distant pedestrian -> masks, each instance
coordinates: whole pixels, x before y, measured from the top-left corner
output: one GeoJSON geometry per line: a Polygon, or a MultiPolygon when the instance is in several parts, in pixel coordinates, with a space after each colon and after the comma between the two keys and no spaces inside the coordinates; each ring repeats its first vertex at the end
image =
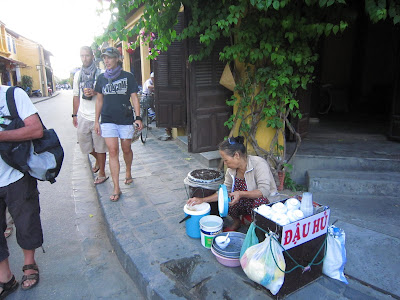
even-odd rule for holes
{"type": "Polygon", "coordinates": [[[133,156],[131,144],[136,125],[139,131],[143,127],[140,115],[140,103],[137,96],[138,86],[132,73],[127,72],[122,70],[119,50],[113,47],[110,47],[103,50],[102,57],[106,67],[106,71],[98,77],[95,88],[97,93],[95,125],[96,132],[104,137],[109,151],[109,162],[114,188],[110,200],[114,202],[119,200],[121,193],[119,182],[120,163],[119,162],[119,138],[126,167],[125,184],[131,184],[133,181],[131,171],[133,156]],[[136,116],[134,120],[133,110],[136,116]]]}
{"type": "Polygon", "coordinates": [[[142,95],[142,99],[144,98],[146,102],[149,106],[148,111],[148,115],[151,119],[151,121],[154,121],[155,119],[155,112],[153,108],[154,92],[154,72],[152,72],[149,79],[147,79],[143,85],[142,95]]]}
{"type": "MultiPolygon", "coordinates": [[[[16,238],[18,243],[23,250],[24,257],[23,276],[21,282],[21,286],[24,291],[37,285],[39,281],[39,270],[34,257],[35,249],[41,246],[43,242],[43,236],[40,217],[39,192],[37,188],[37,180],[28,174],[24,174],[13,168],[4,162],[0,156],[0,223],[4,231],[6,228],[5,212],[7,207],[14,221],[17,232],[16,238]]],[[[43,135],[43,128],[37,114],[37,110],[28,96],[22,89],[17,88],[14,92],[16,106],[19,116],[24,121],[25,126],[18,129],[5,131],[0,127],[0,143],[14,141],[14,142],[41,138],[43,135]]],[[[0,298],[3,299],[18,287],[18,283],[15,278],[10,269],[8,259],[9,253],[5,236],[3,233],[0,237],[0,298]]],[[[0,86],[0,117],[6,116],[10,115],[6,101],[6,92],[9,87],[5,86],[0,86]]],[[[10,121],[2,117],[2,121],[6,124],[10,121]]]]}
{"type": "Polygon", "coordinates": [[[105,167],[107,147],[104,138],[98,135],[95,131],[95,108],[97,93],[94,89],[95,83],[102,70],[96,67],[96,66],[92,49],[88,45],[80,48],[80,55],[82,63],[82,69],[75,73],[73,87],[73,111],[72,116],[73,120],[73,124],[77,129],[77,135],[80,148],[82,153],[86,154],[90,154],[96,159],[95,164],[92,170],[94,173],[99,172],[93,184],[100,184],[106,181],[108,178],[105,173],[105,167]]]}
{"type": "MultiPolygon", "coordinates": [[[[143,96],[148,97],[153,97],[154,100],[154,90],[155,86],[154,77],[154,72],[150,73],[150,78],[146,80],[143,86],[143,96]]],[[[163,141],[171,140],[172,136],[172,128],[168,127],[169,128],[165,128],[165,134],[157,138],[163,141]]],[[[150,117],[153,119],[155,118],[155,113],[152,107],[150,107],[148,112],[150,117]]]]}

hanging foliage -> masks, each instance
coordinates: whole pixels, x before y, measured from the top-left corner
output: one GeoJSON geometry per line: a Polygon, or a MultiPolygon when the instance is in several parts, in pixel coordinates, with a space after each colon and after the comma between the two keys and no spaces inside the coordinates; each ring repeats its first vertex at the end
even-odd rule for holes
{"type": "Polygon", "coordinates": [[[240,134],[244,135],[257,154],[266,158],[271,162],[275,170],[282,170],[295,154],[302,140],[289,120],[302,117],[299,110],[298,91],[307,89],[314,79],[314,67],[319,58],[316,46],[321,37],[341,34],[355,18],[354,12],[364,11],[373,22],[389,19],[397,26],[400,22],[400,4],[395,0],[364,0],[366,2],[338,0],[168,0],[112,0],[110,7],[112,18],[109,28],[102,37],[97,38],[98,44],[110,39],[127,41],[129,37],[137,35],[142,38],[129,46],[134,50],[139,43],[152,44],[149,50],[150,58],[155,59],[161,52],[166,51],[172,42],[190,38],[198,39],[203,47],[199,53],[190,53],[189,61],[200,60],[210,54],[216,41],[222,37],[228,37],[231,42],[220,53],[220,60],[227,62],[235,62],[244,65],[246,71],[236,78],[235,94],[226,104],[238,107],[236,113],[231,116],[225,125],[232,129],[237,128],[240,134]],[[260,124],[275,129],[276,133],[268,149],[261,148],[255,136],[260,124]],[[189,18],[184,30],[179,35],[174,29],[178,13],[183,6],[189,18]],[[286,155],[285,127],[296,137],[297,146],[291,155],[286,155]],[[143,14],[132,29],[126,29],[126,21],[132,12],[143,7],[143,14]]]}

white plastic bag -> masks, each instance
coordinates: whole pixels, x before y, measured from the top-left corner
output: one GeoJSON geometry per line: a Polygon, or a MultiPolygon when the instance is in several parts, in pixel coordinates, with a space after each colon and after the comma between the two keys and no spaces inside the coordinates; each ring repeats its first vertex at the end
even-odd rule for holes
{"type": "Polygon", "coordinates": [[[276,240],[276,236],[271,233],[266,235],[266,239],[262,242],[248,248],[241,258],[240,261],[242,267],[247,276],[252,280],[266,287],[274,296],[278,293],[284,282],[284,273],[286,266],[283,254],[283,249],[276,240]],[[275,240],[271,237],[275,236],[275,240]]]}
{"type": "Polygon", "coordinates": [[[322,272],[327,276],[338,280],[348,284],[348,282],[344,274],[344,267],[346,263],[345,236],[345,232],[341,229],[332,225],[328,228],[327,239],[327,249],[324,261],[323,266],[322,272]]]}

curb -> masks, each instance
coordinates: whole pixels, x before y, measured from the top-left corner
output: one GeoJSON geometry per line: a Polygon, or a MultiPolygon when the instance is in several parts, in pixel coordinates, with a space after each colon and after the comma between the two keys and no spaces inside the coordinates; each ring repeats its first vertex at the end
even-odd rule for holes
{"type": "Polygon", "coordinates": [[[45,98],[35,101],[34,102],[32,97],[30,97],[30,98],[33,104],[39,103],[50,99],[55,97],[59,95],[60,94],[59,92],[55,92],[55,93],[52,94],[54,95],[47,97],[43,97],[45,98]]]}

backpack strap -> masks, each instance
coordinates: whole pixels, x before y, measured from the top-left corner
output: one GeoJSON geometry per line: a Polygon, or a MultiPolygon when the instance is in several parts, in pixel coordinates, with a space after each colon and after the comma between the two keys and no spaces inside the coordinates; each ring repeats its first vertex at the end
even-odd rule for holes
{"type": "MultiPolygon", "coordinates": [[[[7,104],[10,114],[11,119],[13,119],[19,117],[19,115],[16,106],[14,94],[16,88],[21,88],[16,86],[15,86],[8,88],[8,89],[6,93],[6,98],[7,104]]],[[[46,130],[47,129],[41,119],[38,113],[37,114],[37,115],[41,123],[44,130],[46,130]]]]}
{"type": "Polygon", "coordinates": [[[7,104],[10,114],[11,118],[15,118],[19,116],[18,113],[15,102],[14,92],[17,87],[9,87],[7,90],[6,94],[6,98],[7,104]]]}

